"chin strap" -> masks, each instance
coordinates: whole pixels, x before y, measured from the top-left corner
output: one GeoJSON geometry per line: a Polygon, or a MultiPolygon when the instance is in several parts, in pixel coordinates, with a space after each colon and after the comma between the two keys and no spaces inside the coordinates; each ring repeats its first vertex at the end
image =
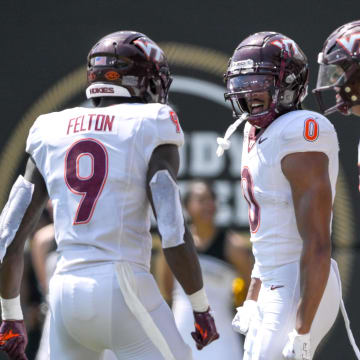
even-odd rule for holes
{"type": "Polygon", "coordinates": [[[224,154],[224,151],[229,149],[231,144],[229,140],[230,136],[234,133],[241,123],[246,120],[249,116],[249,113],[245,112],[244,112],[234,123],[229,126],[225,133],[225,135],[223,138],[219,137],[218,136],[217,141],[218,147],[216,153],[217,156],[220,157],[224,154]]]}

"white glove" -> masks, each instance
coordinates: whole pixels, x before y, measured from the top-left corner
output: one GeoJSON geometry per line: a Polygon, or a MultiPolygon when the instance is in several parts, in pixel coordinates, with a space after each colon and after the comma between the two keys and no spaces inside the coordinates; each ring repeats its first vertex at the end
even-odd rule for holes
{"type": "Polygon", "coordinates": [[[287,335],[289,338],[282,352],[284,359],[289,360],[311,360],[310,343],[310,333],[304,334],[298,334],[295,329],[287,335]]]}
{"type": "Polygon", "coordinates": [[[250,324],[253,317],[256,314],[257,310],[257,302],[252,300],[246,300],[243,305],[242,307],[238,307],[237,309],[237,313],[234,318],[232,322],[232,324],[233,330],[244,335],[246,335],[249,329],[250,324]]]}

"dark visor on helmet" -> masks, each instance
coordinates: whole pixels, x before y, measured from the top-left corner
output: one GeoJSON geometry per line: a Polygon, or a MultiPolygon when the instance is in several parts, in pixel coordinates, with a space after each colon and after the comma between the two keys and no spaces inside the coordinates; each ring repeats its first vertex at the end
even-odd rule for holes
{"type": "Polygon", "coordinates": [[[272,90],[274,86],[275,79],[273,75],[253,74],[251,75],[242,75],[234,77],[228,79],[227,86],[229,92],[227,93],[230,97],[233,93],[239,95],[254,92],[261,92],[265,91],[272,90]]]}
{"type": "Polygon", "coordinates": [[[235,77],[229,78],[227,84],[228,92],[224,94],[226,100],[230,100],[232,105],[235,116],[240,116],[245,112],[251,113],[251,109],[249,109],[246,99],[247,98],[251,97],[257,93],[269,92],[270,96],[272,96],[274,92],[275,86],[275,78],[273,75],[255,74],[250,75],[242,75],[235,77]]]}

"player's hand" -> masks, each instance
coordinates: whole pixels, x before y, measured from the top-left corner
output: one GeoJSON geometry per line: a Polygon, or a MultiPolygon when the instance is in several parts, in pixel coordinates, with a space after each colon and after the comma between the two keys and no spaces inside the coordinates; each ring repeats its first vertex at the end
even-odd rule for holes
{"type": "Polygon", "coordinates": [[[256,313],[257,311],[257,302],[253,300],[246,300],[243,305],[242,307],[238,307],[237,309],[237,313],[234,318],[232,322],[232,324],[233,330],[244,335],[246,335],[249,329],[251,321],[256,313]]]}
{"type": "Polygon", "coordinates": [[[310,333],[304,334],[298,334],[295,329],[290,333],[288,335],[288,340],[282,352],[284,359],[289,360],[311,360],[310,343],[310,333]]]}
{"type": "Polygon", "coordinates": [[[218,339],[219,335],[217,331],[214,319],[212,315],[209,306],[209,309],[205,312],[193,312],[195,321],[195,332],[190,333],[196,343],[197,349],[200,350],[212,342],[218,339]]]}
{"type": "Polygon", "coordinates": [[[25,350],[28,340],[25,325],[23,320],[5,320],[1,322],[0,331],[0,350],[6,352],[11,360],[28,360],[25,354],[25,350]]]}

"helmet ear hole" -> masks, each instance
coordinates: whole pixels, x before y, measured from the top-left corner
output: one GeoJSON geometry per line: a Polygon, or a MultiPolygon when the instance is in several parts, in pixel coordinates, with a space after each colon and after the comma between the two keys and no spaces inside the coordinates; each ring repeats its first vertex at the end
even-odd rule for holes
{"type": "Polygon", "coordinates": [[[287,89],[283,92],[283,94],[280,100],[280,104],[285,107],[290,107],[292,106],[295,99],[294,100],[295,95],[295,91],[287,89]]]}

